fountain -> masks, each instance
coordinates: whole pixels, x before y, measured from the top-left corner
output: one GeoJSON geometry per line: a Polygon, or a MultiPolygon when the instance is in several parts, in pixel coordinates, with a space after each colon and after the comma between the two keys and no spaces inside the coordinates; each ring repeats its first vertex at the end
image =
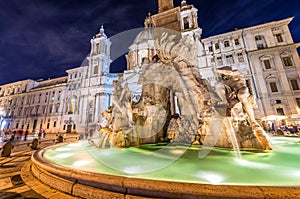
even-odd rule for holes
{"type": "Polygon", "coordinates": [[[208,82],[201,77],[196,63],[198,48],[195,41],[166,30],[151,30],[155,41],[155,54],[151,59],[145,60],[140,68],[136,68],[137,84],[141,85],[140,96],[137,97],[129,81],[121,78],[114,83],[113,104],[101,115],[107,120],[99,132],[99,137],[92,140],[84,140],[77,143],[63,144],[38,151],[32,157],[32,172],[38,179],[52,187],[73,195],[88,198],[113,197],[117,198],[132,197],[189,198],[209,197],[222,198],[279,198],[283,197],[296,198],[300,191],[297,187],[300,186],[300,167],[298,166],[300,150],[298,138],[269,137],[255,120],[253,112],[253,98],[249,94],[243,77],[238,71],[234,71],[229,67],[218,68],[214,67],[215,83],[208,82]]]}

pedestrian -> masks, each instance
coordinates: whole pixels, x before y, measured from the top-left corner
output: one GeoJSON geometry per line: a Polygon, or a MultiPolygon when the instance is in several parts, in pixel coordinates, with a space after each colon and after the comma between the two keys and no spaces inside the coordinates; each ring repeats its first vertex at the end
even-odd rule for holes
{"type": "Polygon", "coordinates": [[[19,132],[18,133],[20,137],[20,142],[22,140],[23,132],[23,130],[21,129],[17,131],[19,132]]]}
{"type": "Polygon", "coordinates": [[[28,129],[26,129],[24,137],[24,141],[28,140],[27,139],[27,137],[29,133],[28,129]]]}
{"type": "Polygon", "coordinates": [[[90,129],[89,131],[90,139],[92,139],[93,131],[93,129],[90,129]]]}
{"type": "Polygon", "coordinates": [[[38,131],[38,139],[41,139],[42,133],[41,131],[38,131]]]}

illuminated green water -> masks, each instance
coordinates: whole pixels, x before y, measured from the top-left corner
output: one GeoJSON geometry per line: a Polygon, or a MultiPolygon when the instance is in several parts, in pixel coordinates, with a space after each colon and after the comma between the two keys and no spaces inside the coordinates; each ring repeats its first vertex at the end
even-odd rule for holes
{"type": "Polygon", "coordinates": [[[208,155],[203,158],[198,157],[200,147],[185,147],[146,145],[139,148],[132,147],[125,149],[97,149],[88,145],[85,141],[74,143],[52,148],[48,150],[44,153],[44,158],[51,163],[71,168],[79,169],[91,172],[125,176],[140,178],[173,181],[181,181],[198,183],[232,185],[291,186],[300,186],[300,147],[299,138],[277,137],[272,138],[273,147],[273,151],[241,151],[242,160],[236,159],[234,151],[217,148],[213,148],[208,155]]]}

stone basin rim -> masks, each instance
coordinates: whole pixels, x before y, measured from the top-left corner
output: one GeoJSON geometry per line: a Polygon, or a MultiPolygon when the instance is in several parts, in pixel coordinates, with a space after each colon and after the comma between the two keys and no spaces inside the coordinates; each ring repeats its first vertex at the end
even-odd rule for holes
{"type": "Polygon", "coordinates": [[[111,195],[112,193],[131,196],[155,197],[162,198],[199,198],[199,196],[210,198],[210,197],[227,198],[281,198],[299,198],[300,192],[300,187],[288,187],[266,186],[251,186],[229,185],[218,185],[204,184],[185,182],[179,182],[165,181],[113,175],[85,171],[78,169],[69,168],[48,162],[43,157],[43,155],[46,150],[54,147],[66,145],[65,142],[61,144],[52,146],[41,149],[34,153],[31,158],[31,171],[36,178],[51,187],[75,196],[85,196],[85,198],[93,198],[92,194],[106,194],[111,195]],[[93,191],[87,194],[87,190],[93,191]]]}

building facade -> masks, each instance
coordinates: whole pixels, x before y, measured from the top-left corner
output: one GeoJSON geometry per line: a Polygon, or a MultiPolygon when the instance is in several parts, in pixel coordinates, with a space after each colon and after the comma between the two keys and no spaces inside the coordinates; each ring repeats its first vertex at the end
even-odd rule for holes
{"type": "Polygon", "coordinates": [[[207,58],[208,67],[212,66],[221,67],[227,65],[232,66],[233,69],[241,71],[244,75],[250,91],[256,98],[258,104],[258,108],[255,112],[257,119],[267,115],[287,115],[298,114],[300,103],[299,83],[300,62],[297,50],[299,43],[294,43],[288,25],[294,18],[288,18],[282,20],[271,22],[218,35],[203,39],[207,58]]]}
{"type": "Polygon", "coordinates": [[[1,121],[0,126],[2,131],[6,128],[17,129],[27,129],[32,132],[43,131],[47,133],[72,133],[77,132],[82,133],[96,127],[102,120],[101,114],[108,106],[112,104],[111,99],[111,94],[113,90],[112,81],[118,79],[118,75],[109,73],[109,67],[111,63],[110,54],[110,47],[111,43],[105,34],[103,26],[102,26],[99,33],[91,39],[91,51],[86,61],[83,62],[82,66],[75,68],[66,71],[68,76],[53,79],[36,81],[32,80],[27,80],[8,84],[0,86],[0,111],[1,121]]]}
{"type": "Polygon", "coordinates": [[[67,77],[61,77],[49,80],[41,81],[26,80],[1,86],[0,101],[0,105],[2,112],[2,118],[5,124],[6,125],[1,126],[1,130],[7,127],[19,129],[29,129],[35,132],[42,129],[48,132],[57,132],[64,126],[62,121],[64,113],[64,100],[66,96],[67,77]]]}
{"type": "MultiPolygon", "coordinates": [[[[213,69],[225,66],[231,66],[233,70],[238,70],[244,75],[250,91],[256,98],[258,108],[255,113],[257,119],[267,115],[286,115],[299,114],[300,100],[300,61],[297,49],[300,43],[294,43],[288,26],[293,18],[289,18],[233,31],[205,38],[201,37],[202,31],[198,24],[197,15],[197,9],[184,0],[176,8],[172,0],[158,0],[158,13],[153,15],[149,13],[145,20],[145,29],[138,34],[127,55],[127,69],[121,77],[128,82],[134,94],[134,100],[139,98],[141,91],[137,83],[139,72],[143,63],[151,60],[156,53],[153,32],[153,27],[166,28],[178,32],[184,38],[197,43],[198,53],[198,59],[192,62],[198,67],[202,77],[207,79],[212,85],[216,81],[213,69]]],[[[69,76],[43,81],[25,80],[0,86],[0,131],[7,127],[13,128],[28,129],[34,131],[42,129],[48,132],[85,132],[92,128],[96,128],[103,120],[101,113],[112,104],[113,81],[118,79],[118,75],[109,73],[109,68],[111,63],[110,54],[111,41],[106,35],[102,26],[99,33],[91,39],[91,51],[85,62],[81,66],[66,71],[69,76]]]]}

